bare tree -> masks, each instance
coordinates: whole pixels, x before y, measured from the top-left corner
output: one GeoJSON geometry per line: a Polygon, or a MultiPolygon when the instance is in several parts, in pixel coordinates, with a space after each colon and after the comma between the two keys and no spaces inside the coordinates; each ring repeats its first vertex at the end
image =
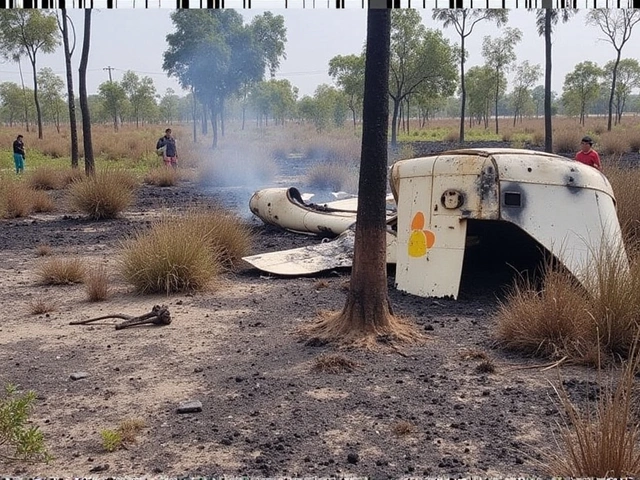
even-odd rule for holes
{"type": "Polygon", "coordinates": [[[363,103],[363,126],[355,248],[349,293],[343,310],[339,314],[324,319],[308,328],[307,334],[315,338],[364,346],[373,346],[382,338],[386,340],[412,340],[418,335],[412,328],[395,317],[388,297],[386,266],[386,215],[385,198],[387,183],[387,158],[389,115],[388,93],[390,52],[391,9],[369,7],[368,14],[367,37],[365,60],[365,85],[363,103]]]}
{"type": "Polygon", "coordinates": [[[465,63],[467,54],[465,43],[467,37],[471,35],[476,24],[484,20],[494,21],[498,28],[508,21],[508,10],[494,9],[442,9],[434,10],[433,14],[433,18],[443,22],[443,27],[453,26],[460,37],[460,78],[461,100],[460,130],[459,137],[460,143],[464,142],[464,138],[466,99],[465,70],[465,63]]]}
{"type": "Polygon", "coordinates": [[[589,11],[587,17],[587,23],[598,26],[606,37],[604,40],[612,45],[616,51],[616,58],[612,72],[612,80],[608,108],[608,120],[607,129],[611,132],[612,126],[612,121],[613,103],[616,87],[618,67],[620,62],[622,49],[629,39],[632,33],[633,28],[640,20],[640,10],[636,9],[596,9],[589,11]]]}
{"type": "Polygon", "coordinates": [[[93,175],[95,170],[91,131],[91,123],[86,84],[86,77],[90,44],[91,15],[92,9],[85,9],[84,22],[83,45],[79,70],[79,86],[80,104],[82,115],[82,120],[83,140],[85,164],[85,173],[88,175],[93,175]]]}
{"type": "Polygon", "coordinates": [[[76,41],[75,27],[68,17],[66,8],[61,8],[61,21],[58,17],[58,25],[61,30],[65,57],[66,77],[69,115],[70,121],[71,151],[71,165],[73,169],[78,168],[78,141],[77,124],[75,108],[75,96],[73,86],[73,79],[71,62],[71,58],[75,49],[76,41]],[[68,26],[70,23],[73,33],[73,46],[70,48],[69,39],[69,31],[68,26]]]}

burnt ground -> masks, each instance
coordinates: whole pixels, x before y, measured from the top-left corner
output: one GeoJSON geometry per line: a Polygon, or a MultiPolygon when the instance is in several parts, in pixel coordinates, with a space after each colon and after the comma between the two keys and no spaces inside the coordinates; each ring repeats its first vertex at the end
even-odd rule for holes
{"type": "Polygon", "coordinates": [[[136,229],[148,225],[160,211],[186,209],[196,205],[221,204],[243,213],[255,232],[254,254],[317,243],[316,237],[293,234],[266,226],[246,215],[245,190],[205,188],[186,181],[172,188],[140,187],[135,203],[120,220],[91,222],[74,213],[60,212],[1,222],[0,383],[16,383],[39,394],[32,421],[39,426],[55,459],[49,463],[23,464],[0,460],[0,476],[114,477],[216,475],[397,478],[403,476],[519,476],[544,474],[545,451],[557,449],[554,439],[562,419],[553,386],[562,382],[576,402],[585,401],[597,373],[587,368],[571,366],[543,370],[548,361],[503,351],[495,345],[493,315],[513,272],[482,257],[468,262],[459,300],[420,298],[393,289],[393,268],[389,268],[389,292],[394,311],[415,323],[426,336],[425,344],[394,351],[344,351],[328,345],[308,345],[296,333],[297,328],[314,319],[320,310],[337,310],[344,306],[349,270],[330,271],[313,278],[277,278],[247,267],[226,277],[210,292],[164,296],[136,296],[114,274],[112,295],[106,302],[88,303],[81,285],[47,287],[37,284],[37,245],[49,244],[57,255],[80,257],[115,271],[118,242],[136,229]],[[72,321],[113,313],[143,314],[155,304],[166,304],[174,321],[165,327],[144,327],[115,331],[110,320],[90,326],[68,325],[72,321]],[[103,450],[100,433],[132,417],[146,424],[137,441],[111,453],[103,450]],[[338,354],[358,364],[353,371],[335,374],[314,371],[315,359],[324,354],[338,354]],[[35,316],[28,310],[35,299],[55,301],[55,311],[35,316]],[[201,401],[202,412],[178,414],[176,406],[187,400],[201,401]],[[496,371],[482,371],[480,355],[486,356],[496,371]],[[73,382],[71,373],[86,372],[88,377],[73,382]]]}

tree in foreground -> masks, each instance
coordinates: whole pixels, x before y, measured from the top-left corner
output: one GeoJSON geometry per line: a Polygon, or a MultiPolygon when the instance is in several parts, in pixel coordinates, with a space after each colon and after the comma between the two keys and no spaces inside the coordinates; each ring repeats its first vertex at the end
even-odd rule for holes
{"type": "Polygon", "coordinates": [[[536,22],[538,34],[544,37],[545,41],[545,62],[544,107],[545,129],[545,151],[551,153],[553,149],[552,114],[552,98],[551,83],[552,61],[552,39],[553,28],[561,18],[564,24],[578,11],[571,9],[558,9],[544,8],[536,10],[536,22]]]}
{"type": "Polygon", "coordinates": [[[367,38],[365,60],[365,86],[363,104],[363,129],[359,184],[359,195],[354,255],[350,286],[345,306],[340,313],[322,319],[306,328],[304,332],[309,337],[353,346],[372,347],[381,342],[411,342],[419,339],[419,334],[413,327],[394,316],[388,296],[386,265],[386,228],[385,199],[387,180],[387,160],[389,109],[387,97],[389,76],[391,10],[369,8],[368,13],[367,38]]]}
{"type": "Polygon", "coordinates": [[[88,57],[90,45],[91,9],[85,9],[84,22],[84,31],[83,44],[79,69],[79,93],[82,118],[83,141],[85,165],[85,171],[87,175],[93,175],[95,170],[91,131],[91,124],[86,81],[86,75],[88,63],[88,57]]]}

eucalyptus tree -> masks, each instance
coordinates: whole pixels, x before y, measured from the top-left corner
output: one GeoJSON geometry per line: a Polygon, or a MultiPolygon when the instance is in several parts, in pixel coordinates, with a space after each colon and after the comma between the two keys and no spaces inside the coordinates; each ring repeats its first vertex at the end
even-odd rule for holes
{"type": "Polygon", "coordinates": [[[634,27],[640,20],[640,9],[595,9],[588,12],[587,17],[587,23],[598,26],[605,35],[605,41],[611,44],[614,48],[616,52],[616,58],[613,65],[611,79],[611,83],[608,110],[608,119],[607,128],[610,132],[612,128],[612,122],[613,104],[616,87],[618,69],[621,59],[621,53],[624,46],[630,39],[634,27]]]}
{"type": "Polygon", "coordinates": [[[389,103],[387,98],[389,78],[391,10],[384,8],[368,8],[366,53],[365,58],[365,84],[363,104],[363,127],[359,177],[357,223],[355,231],[353,264],[346,302],[341,312],[323,319],[310,327],[307,332],[310,337],[365,347],[384,341],[392,344],[399,341],[413,341],[416,337],[415,331],[394,316],[388,293],[386,258],[386,231],[385,200],[387,181],[389,103]]]}
{"type": "Polygon", "coordinates": [[[67,9],[63,6],[60,11],[60,16],[56,16],[58,27],[62,35],[62,39],[65,61],[67,96],[67,103],[69,115],[71,150],[71,168],[78,168],[78,159],[79,155],[78,142],[77,122],[75,104],[75,97],[73,85],[73,75],[71,63],[72,56],[76,45],[76,39],[75,26],[67,14],[67,9]],[[71,26],[72,42],[70,42],[69,33],[69,26],[71,26]]]}
{"type": "Polygon", "coordinates": [[[120,117],[125,107],[127,99],[126,91],[120,83],[113,81],[106,81],[99,85],[98,88],[99,95],[102,101],[102,108],[109,114],[113,121],[114,129],[117,132],[120,121],[120,117]]]}
{"type": "MultiPolygon", "coordinates": [[[[614,104],[616,116],[616,124],[620,123],[629,97],[633,89],[640,87],[640,63],[635,58],[627,58],[619,60],[617,71],[616,85],[614,97],[614,104]]],[[[615,67],[615,61],[610,61],[605,64],[604,69],[606,78],[611,79],[613,75],[613,71],[615,67]]]]}
{"type": "Polygon", "coordinates": [[[83,143],[85,167],[85,173],[88,175],[93,175],[95,171],[90,114],[89,103],[87,92],[86,77],[91,36],[91,19],[92,9],[85,9],[84,14],[84,22],[83,43],[79,71],[79,97],[82,117],[83,143]]]}
{"type": "Polygon", "coordinates": [[[391,141],[394,146],[397,142],[397,121],[401,104],[408,97],[416,93],[418,89],[428,88],[435,94],[442,96],[449,96],[455,92],[457,81],[457,75],[454,49],[444,37],[440,31],[426,29],[422,23],[422,19],[418,11],[412,9],[398,10],[392,10],[391,38],[390,49],[391,53],[390,64],[389,94],[392,100],[393,108],[391,131],[391,141]]]}
{"type": "Polygon", "coordinates": [[[58,133],[60,133],[60,114],[64,104],[62,93],[64,89],[65,83],[59,76],[55,74],[51,68],[45,67],[38,72],[37,79],[40,86],[43,103],[43,110],[49,120],[55,124],[58,133]]]}
{"type": "Polygon", "coordinates": [[[44,10],[28,9],[2,9],[0,13],[0,55],[11,61],[26,55],[31,63],[33,76],[34,90],[34,100],[36,108],[38,127],[38,138],[43,139],[42,122],[42,114],[38,96],[37,71],[37,63],[38,53],[50,53],[54,52],[59,43],[59,34],[55,15],[44,10]]]}
{"type": "Polygon", "coordinates": [[[603,70],[597,66],[594,62],[586,61],[577,64],[572,72],[568,73],[565,77],[563,89],[562,102],[566,110],[570,114],[579,116],[579,122],[584,125],[587,112],[589,107],[597,100],[601,87],[600,81],[604,74],[603,70]]]}
{"type": "Polygon", "coordinates": [[[120,83],[130,103],[133,116],[135,119],[137,129],[141,118],[148,117],[150,112],[156,107],[155,99],[156,95],[156,90],[153,80],[147,76],[140,78],[134,71],[126,71],[120,83]]]}
{"type": "Polygon", "coordinates": [[[498,103],[500,96],[502,74],[510,69],[511,66],[516,59],[515,46],[522,38],[522,33],[519,29],[506,27],[502,37],[492,38],[486,35],[483,40],[482,53],[486,62],[494,71],[495,84],[493,89],[494,91],[495,116],[495,133],[499,134],[498,107],[498,103]]]}
{"type": "Polygon", "coordinates": [[[364,66],[365,62],[364,55],[352,55],[343,56],[339,55],[330,59],[329,64],[329,74],[343,91],[347,96],[349,100],[348,105],[352,113],[353,125],[355,130],[357,120],[358,112],[361,111],[363,94],[364,94],[364,66]]]}
{"type": "Polygon", "coordinates": [[[464,133],[466,101],[466,97],[467,93],[465,81],[465,63],[467,55],[466,44],[466,40],[472,33],[475,27],[479,22],[488,21],[495,23],[496,27],[500,27],[508,21],[508,10],[504,9],[471,9],[435,9],[433,13],[433,18],[442,22],[445,28],[453,26],[460,37],[460,50],[459,54],[460,68],[460,85],[461,99],[460,128],[459,141],[464,143],[464,133]]]}
{"type": "Polygon", "coordinates": [[[280,60],[284,55],[284,44],[286,40],[286,31],[283,18],[267,12],[254,18],[251,24],[245,25],[240,13],[234,10],[191,10],[183,9],[174,11],[171,15],[176,31],[167,35],[168,49],[163,54],[163,69],[178,79],[183,87],[192,88],[195,94],[210,112],[213,134],[212,146],[216,148],[218,141],[218,129],[217,118],[221,119],[221,131],[224,135],[224,101],[248,84],[262,80],[267,69],[272,75],[278,67],[280,60]]]}
{"type": "Polygon", "coordinates": [[[545,37],[545,81],[544,86],[545,90],[544,103],[545,133],[545,151],[551,153],[553,149],[552,114],[551,106],[552,104],[551,80],[552,68],[552,37],[553,29],[561,19],[564,24],[576,13],[576,10],[562,8],[558,9],[545,8],[536,10],[536,22],[538,34],[545,37]]]}
{"type": "Polygon", "coordinates": [[[531,89],[538,80],[542,72],[540,65],[531,65],[527,60],[515,66],[514,89],[512,99],[512,104],[514,111],[514,118],[513,125],[515,126],[518,116],[522,117],[524,111],[527,103],[532,101],[531,93],[531,89]]]}

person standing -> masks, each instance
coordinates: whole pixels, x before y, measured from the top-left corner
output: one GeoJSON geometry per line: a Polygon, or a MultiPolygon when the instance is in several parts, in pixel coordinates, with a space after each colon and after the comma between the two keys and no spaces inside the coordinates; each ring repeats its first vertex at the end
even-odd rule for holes
{"type": "Polygon", "coordinates": [[[13,143],[13,150],[14,162],[16,170],[16,174],[20,174],[24,171],[25,151],[22,135],[18,135],[16,139],[13,143]]]}
{"type": "Polygon", "coordinates": [[[602,169],[600,158],[598,153],[592,148],[593,142],[590,136],[586,136],[582,138],[580,151],[575,155],[575,160],[579,162],[593,167],[601,171],[602,169]]]}
{"type": "Polygon", "coordinates": [[[175,140],[172,136],[172,131],[169,127],[165,131],[165,135],[159,139],[157,143],[156,148],[159,152],[162,148],[162,154],[165,166],[170,167],[177,168],[177,149],[175,140]]]}

